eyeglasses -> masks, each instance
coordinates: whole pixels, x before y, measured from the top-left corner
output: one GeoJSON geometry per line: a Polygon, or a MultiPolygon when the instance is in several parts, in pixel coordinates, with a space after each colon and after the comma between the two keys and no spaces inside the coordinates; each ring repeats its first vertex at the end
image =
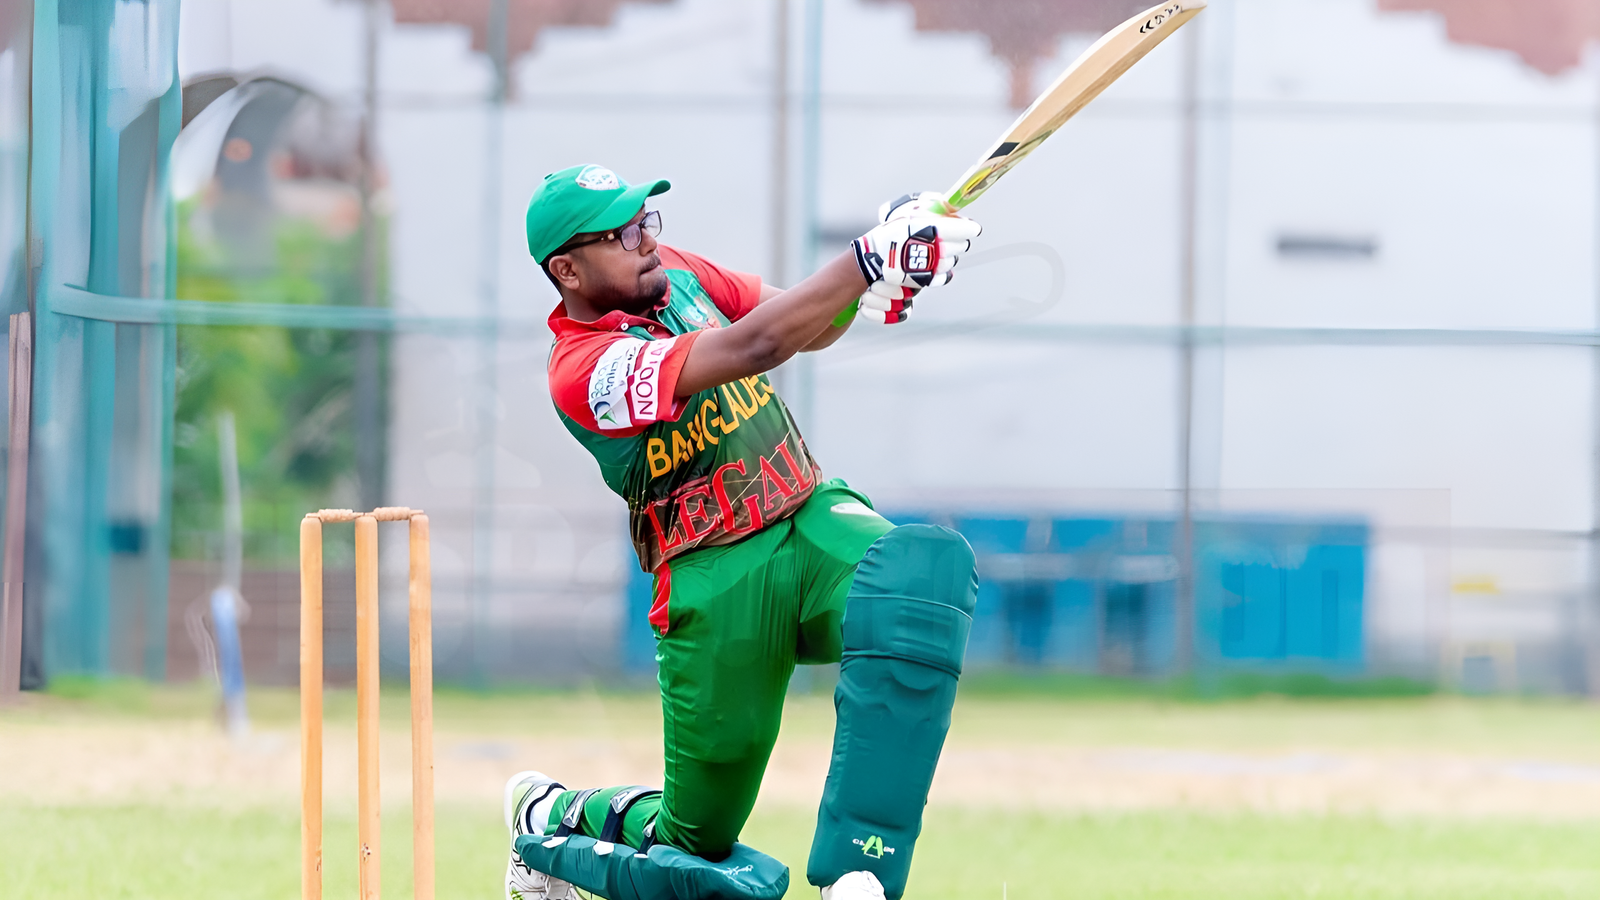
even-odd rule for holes
{"type": "Polygon", "coordinates": [[[583,246],[615,240],[619,241],[623,250],[629,252],[636,250],[641,245],[643,234],[647,233],[653,237],[659,236],[663,227],[659,211],[649,211],[640,220],[604,234],[599,237],[566,245],[551,255],[563,254],[583,246]]]}

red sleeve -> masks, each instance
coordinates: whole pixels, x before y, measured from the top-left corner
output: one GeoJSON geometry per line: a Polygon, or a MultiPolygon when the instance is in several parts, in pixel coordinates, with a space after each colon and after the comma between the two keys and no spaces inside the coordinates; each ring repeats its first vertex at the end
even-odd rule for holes
{"type": "Polygon", "coordinates": [[[626,334],[597,332],[561,337],[553,349],[548,367],[550,391],[557,408],[587,430],[609,437],[633,437],[655,422],[675,420],[682,414],[686,399],[676,396],[676,381],[698,332],[650,342],[626,334]]]}
{"type": "Polygon", "coordinates": [[[762,282],[759,276],[726,269],[696,254],[661,245],[659,251],[664,267],[688,270],[694,274],[720,311],[731,321],[737,321],[756,307],[760,300],[762,282]]]}

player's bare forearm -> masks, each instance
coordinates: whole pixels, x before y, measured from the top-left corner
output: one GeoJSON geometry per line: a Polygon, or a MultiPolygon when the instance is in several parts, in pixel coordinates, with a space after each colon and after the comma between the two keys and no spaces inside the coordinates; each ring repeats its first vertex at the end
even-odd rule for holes
{"type": "MultiPolygon", "coordinates": [[[[809,344],[802,348],[801,352],[813,352],[827,348],[837,341],[850,327],[854,320],[854,315],[845,320],[845,325],[831,324],[809,344]]],[[[783,289],[763,283],[760,296],[759,302],[766,302],[783,294],[783,289]]]]}
{"type": "Polygon", "coordinates": [[[677,381],[677,394],[684,396],[737,379],[768,372],[803,350],[818,349],[831,343],[844,330],[830,326],[839,313],[866,290],[867,282],[851,253],[844,253],[833,259],[800,283],[767,299],[737,322],[725,328],[706,330],[695,340],[677,381]]]}
{"type": "Polygon", "coordinates": [[[822,350],[833,345],[849,329],[855,318],[854,316],[850,316],[843,325],[835,325],[831,324],[809,344],[802,348],[802,352],[813,352],[822,350]]]}

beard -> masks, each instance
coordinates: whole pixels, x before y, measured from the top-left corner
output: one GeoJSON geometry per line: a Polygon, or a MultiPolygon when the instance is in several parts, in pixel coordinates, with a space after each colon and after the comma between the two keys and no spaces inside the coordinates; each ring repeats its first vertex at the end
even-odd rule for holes
{"type": "Polygon", "coordinates": [[[668,280],[664,268],[656,272],[642,283],[641,299],[646,301],[652,309],[665,297],[668,291],[668,280]]]}
{"type": "Polygon", "coordinates": [[[655,309],[668,292],[668,280],[664,268],[660,268],[659,257],[654,257],[652,266],[646,269],[651,274],[641,277],[636,277],[631,284],[607,286],[600,304],[603,308],[620,310],[629,314],[643,317],[655,309]]]}

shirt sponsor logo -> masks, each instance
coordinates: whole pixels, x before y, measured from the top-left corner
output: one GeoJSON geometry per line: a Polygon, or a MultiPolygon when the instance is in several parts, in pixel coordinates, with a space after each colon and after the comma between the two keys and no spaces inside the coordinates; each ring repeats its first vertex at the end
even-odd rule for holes
{"type": "Polygon", "coordinates": [[[653,545],[639,546],[641,559],[653,560],[651,566],[719,536],[731,539],[757,531],[795,509],[809,497],[816,482],[814,463],[801,445],[799,458],[790,450],[791,435],[783,437],[770,455],[755,454],[750,465],[744,458],[722,464],[707,478],[696,478],[669,495],[646,505],[643,510],[654,538],[653,545]]]}
{"type": "Polygon", "coordinates": [[[614,341],[608,346],[595,366],[589,381],[588,404],[598,427],[603,430],[616,430],[631,427],[632,423],[626,401],[629,378],[635,359],[647,343],[637,338],[627,338],[614,341]]]}
{"type": "Polygon", "coordinates": [[[735,380],[719,387],[724,404],[719,414],[718,404],[710,399],[703,400],[698,410],[693,412],[677,427],[659,437],[649,438],[646,445],[646,458],[651,480],[674,472],[682,464],[689,463],[710,444],[714,446],[766,408],[776,393],[765,375],[735,380]]]}
{"type": "Polygon", "coordinates": [[[617,190],[620,186],[620,182],[616,175],[610,170],[598,165],[588,165],[574,179],[579,186],[592,190],[606,191],[617,190]]]}
{"type": "Polygon", "coordinates": [[[638,368],[634,375],[632,387],[629,393],[632,403],[633,418],[643,423],[654,422],[661,418],[662,402],[660,395],[660,380],[661,370],[667,356],[676,340],[675,338],[653,341],[645,345],[640,356],[638,368]]]}

